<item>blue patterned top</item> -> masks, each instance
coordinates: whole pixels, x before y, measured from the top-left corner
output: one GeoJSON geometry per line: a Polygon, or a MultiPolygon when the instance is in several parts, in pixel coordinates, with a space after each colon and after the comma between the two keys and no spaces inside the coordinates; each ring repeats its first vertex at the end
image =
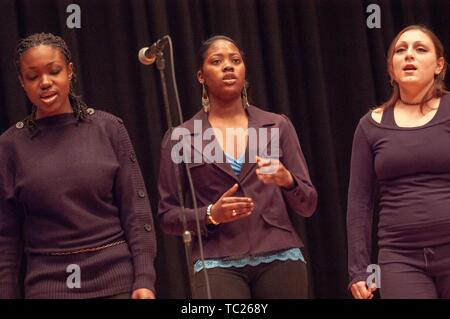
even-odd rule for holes
{"type": "Polygon", "coordinates": [[[270,263],[276,260],[286,261],[287,260],[293,260],[295,261],[300,260],[305,263],[306,262],[299,248],[293,248],[286,250],[278,252],[278,253],[265,256],[251,256],[233,260],[226,259],[208,259],[204,261],[204,266],[201,260],[196,261],[194,265],[194,272],[198,272],[205,268],[209,269],[218,267],[223,268],[227,268],[234,267],[241,268],[247,266],[256,266],[262,263],[270,263]]]}
{"type": "Polygon", "coordinates": [[[226,157],[226,161],[228,164],[229,162],[231,167],[237,176],[239,176],[241,169],[245,159],[245,153],[241,153],[243,154],[237,159],[234,158],[226,152],[224,152],[226,157]]]}

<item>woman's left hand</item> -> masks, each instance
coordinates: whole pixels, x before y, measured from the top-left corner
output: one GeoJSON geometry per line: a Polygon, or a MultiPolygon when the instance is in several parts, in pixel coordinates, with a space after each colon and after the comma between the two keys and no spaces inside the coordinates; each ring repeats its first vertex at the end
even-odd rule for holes
{"type": "Polygon", "coordinates": [[[146,288],[141,288],[133,291],[131,298],[134,299],[154,299],[156,298],[154,293],[150,290],[146,288]]]}
{"type": "Polygon", "coordinates": [[[257,178],[265,184],[275,184],[282,187],[289,189],[295,186],[295,182],[291,174],[278,159],[270,159],[262,158],[256,155],[256,159],[258,167],[256,170],[257,178]]]}

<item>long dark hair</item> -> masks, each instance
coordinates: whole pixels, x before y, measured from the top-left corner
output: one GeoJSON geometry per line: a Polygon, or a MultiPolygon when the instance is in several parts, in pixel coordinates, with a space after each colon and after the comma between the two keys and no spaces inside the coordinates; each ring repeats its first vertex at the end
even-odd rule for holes
{"type": "MultiPolygon", "coordinates": [[[[20,40],[16,48],[16,53],[14,61],[18,75],[21,76],[21,67],[20,65],[22,56],[28,49],[42,45],[47,45],[56,48],[61,52],[65,59],[66,65],[72,62],[71,53],[65,41],[61,37],[48,33],[36,33],[20,40]]],[[[87,116],[87,106],[81,98],[81,97],[75,94],[73,89],[73,85],[75,81],[75,74],[74,72],[70,83],[69,96],[69,100],[75,116],[78,122],[83,121],[87,116]]],[[[23,121],[25,126],[33,132],[36,130],[36,107],[33,106],[31,114],[26,117],[23,121]]]]}
{"type": "Polygon", "coordinates": [[[424,96],[420,103],[420,109],[422,113],[424,105],[432,98],[437,98],[442,96],[448,92],[445,87],[444,79],[445,77],[447,67],[447,63],[445,59],[445,50],[442,43],[434,32],[433,32],[427,27],[423,25],[410,25],[399,32],[390,44],[387,54],[387,70],[390,77],[393,88],[391,96],[385,103],[380,106],[383,109],[394,106],[400,97],[400,92],[398,83],[393,80],[393,69],[392,62],[395,51],[395,46],[402,34],[411,30],[419,30],[429,36],[432,41],[435,48],[437,59],[444,58],[444,66],[441,72],[435,76],[434,82],[432,86],[424,96]]]}

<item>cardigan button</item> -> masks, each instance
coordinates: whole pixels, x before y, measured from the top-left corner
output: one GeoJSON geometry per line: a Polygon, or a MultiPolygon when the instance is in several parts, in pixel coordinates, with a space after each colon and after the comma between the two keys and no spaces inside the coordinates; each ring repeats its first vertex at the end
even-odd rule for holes
{"type": "Polygon", "coordinates": [[[95,113],[94,109],[92,108],[87,108],[86,110],[87,114],[92,115],[95,113]]]}
{"type": "Polygon", "coordinates": [[[22,129],[24,127],[24,123],[21,121],[20,121],[16,123],[16,128],[18,129],[22,129]]]}
{"type": "Polygon", "coordinates": [[[139,192],[138,190],[138,196],[141,198],[145,198],[145,196],[146,196],[144,191],[140,190],[139,192]]]}
{"type": "Polygon", "coordinates": [[[147,232],[151,232],[152,230],[153,229],[151,224],[146,224],[145,223],[144,228],[147,232]]]}
{"type": "Polygon", "coordinates": [[[136,157],[134,153],[132,153],[134,152],[130,153],[130,158],[131,162],[135,163],[136,161],[136,157]]]}

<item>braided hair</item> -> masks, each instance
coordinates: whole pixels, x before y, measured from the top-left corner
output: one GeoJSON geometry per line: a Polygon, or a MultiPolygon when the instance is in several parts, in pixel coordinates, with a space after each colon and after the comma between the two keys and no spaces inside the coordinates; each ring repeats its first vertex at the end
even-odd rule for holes
{"type": "MultiPolygon", "coordinates": [[[[65,41],[61,37],[48,33],[36,33],[20,40],[16,48],[15,62],[16,70],[19,76],[21,76],[21,70],[20,65],[23,54],[29,49],[42,45],[50,46],[58,49],[64,57],[67,65],[72,62],[71,53],[65,41]]],[[[87,106],[81,98],[81,97],[75,94],[73,88],[73,84],[75,81],[75,74],[73,74],[73,78],[70,83],[69,96],[69,101],[78,122],[80,122],[86,119],[88,115],[87,106]]],[[[25,126],[33,133],[36,133],[37,129],[36,121],[36,107],[33,106],[31,114],[26,117],[23,121],[25,126]]]]}

